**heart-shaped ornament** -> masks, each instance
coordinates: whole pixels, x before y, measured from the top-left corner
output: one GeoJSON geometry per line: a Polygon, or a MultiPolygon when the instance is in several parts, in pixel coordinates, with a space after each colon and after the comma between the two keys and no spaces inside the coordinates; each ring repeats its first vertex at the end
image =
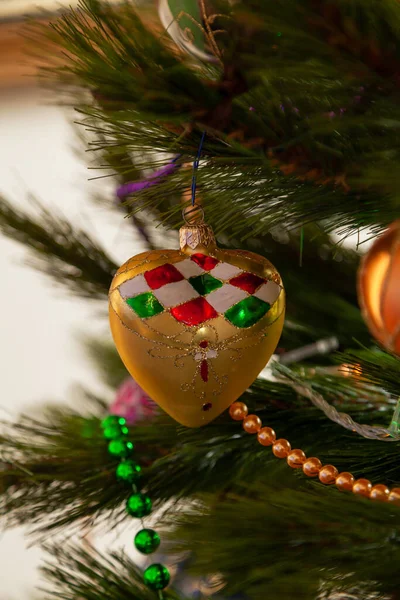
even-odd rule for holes
{"type": "Polygon", "coordinates": [[[189,427],[196,427],[208,423],[221,413],[248,388],[268,361],[277,346],[283,327],[285,307],[285,294],[279,274],[268,260],[254,253],[238,250],[222,250],[217,247],[212,230],[208,225],[201,223],[193,225],[188,224],[180,229],[180,250],[148,251],[131,258],[117,272],[110,287],[109,308],[111,329],[117,349],[128,371],[138,383],[159,406],[180,423],[189,427]]]}

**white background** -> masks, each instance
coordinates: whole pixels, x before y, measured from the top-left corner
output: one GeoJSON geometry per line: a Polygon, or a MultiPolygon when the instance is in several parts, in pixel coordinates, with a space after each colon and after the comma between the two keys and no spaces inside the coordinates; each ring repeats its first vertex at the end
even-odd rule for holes
{"type": "MultiPolygon", "coordinates": [[[[93,334],[109,337],[105,303],[91,303],[68,294],[64,288],[57,286],[43,275],[23,265],[28,252],[16,243],[5,239],[0,236],[1,309],[0,329],[1,384],[0,418],[14,418],[22,411],[38,410],[43,401],[72,402],[74,397],[74,384],[81,383],[96,391],[100,385],[95,371],[86,358],[79,340],[83,336],[93,334]]],[[[36,91],[31,89],[0,93],[0,193],[14,203],[35,211],[28,198],[28,192],[34,195],[44,204],[60,210],[101,242],[119,264],[143,249],[134,237],[133,229],[123,218],[123,214],[96,204],[91,199],[95,193],[101,192],[112,205],[116,184],[110,179],[93,182],[87,180],[95,174],[87,169],[90,158],[85,154],[71,124],[74,116],[63,109],[51,105],[36,91]]],[[[22,530],[0,531],[0,600],[27,600],[33,597],[33,591],[38,582],[37,568],[42,558],[41,552],[36,548],[30,548],[22,530]]],[[[132,546],[132,532],[128,532],[116,545],[126,543],[132,546]]]]}

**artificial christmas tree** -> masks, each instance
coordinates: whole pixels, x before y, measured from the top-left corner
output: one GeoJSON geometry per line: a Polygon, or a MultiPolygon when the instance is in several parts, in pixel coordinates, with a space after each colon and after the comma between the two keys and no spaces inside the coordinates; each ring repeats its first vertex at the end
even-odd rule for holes
{"type": "MultiPolygon", "coordinates": [[[[144,521],[139,538],[132,531],[132,541],[147,558],[142,570],[122,554],[102,555],[79,544],[48,548],[59,561],[44,568],[52,583],[49,597],[69,599],[188,598],[165,558],[157,554],[160,538],[163,555],[189,558],[184,566],[198,580],[191,597],[235,597],[257,599],[399,598],[400,477],[397,417],[392,417],[400,389],[400,360],[371,337],[357,304],[357,271],[363,246],[351,249],[341,243],[349,235],[377,237],[399,216],[398,169],[400,6],[396,0],[271,0],[187,2],[183,17],[201,31],[204,47],[200,53],[177,41],[158,20],[156,11],[127,2],[112,7],[97,0],[86,0],[42,31],[52,48],[44,73],[65,89],[92,137],[90,146],[116,179],[117,210],[125,209],[157,260],[149,268],[118,280],[119,300],[128,302],[132,322],[170,316],[169,327],[187,301],[204,299],[229,285],[253,299],[264,284],[281,286],[281,279],[249,267],[255,253],[276,265],[287,292],[286,319],[274,363],[229,409],[201,429],[180,426],[159,409],[140,422],[126,423],[123,416],[108,417],[105,403],[88,392],[88,411],[53,410],[41,421],[23,418],[2,434],[1,512],[9,526],[28,522],[41,535],[78,528],[82,522],[110,527],[158,512],[155,522],[144,521]],[[180,255],[162,257],[166,242],[154,242],[147,225],[156,222],[173,231],[181,225],[181,210],[189,205],[193,161],[197,167],[197,194],[221,250],[189,254],[190,274],[179,272],[180,255]],[[169,304],[165,289],[180,282],[192,295],[169,304]],[[220,265],[241,271],[218,277],[210,273],[220,265]],[[238,248],[244,261],[220,259],[234,254],[238,248]],[[320,341],[334,337],[337,353],[320,341]],[[233,285],[246,274],[245,289],[233,285]]],[[[4,234],[30,246],[47,273],[80,296],[105,303],[117,266],[90,236],[48,212],[36,220],[3,201],[0,206],[0,226],[4,234]]],[[[246,330],[268,317],[268,310],[245,313],[239,295],[233,304],[195,318],[185,313],[186,327],[200,329],[227,314],[246,330]]],[[[100,342],[90,350],[116,390],[128,377],[113,347],[100,342]]],[[[196,385],[208,386],[215,349],[208,338],[197,338],[196,385]]],[[[396,281],[390,278],[390,301],[381,306],[391,333],[397,332],[396,281]]],[[[184,399],[190,409],[211,411],[209,396],[201,404],[195,390],[186,389],[184,399]]],[[[133,366],[141,373],[141,354],[136,347],[133,366]]],[[[172,387],[163,393],[171,408],[175,399],[172,387]]],[[[360,276],[374,286],[373,273],[366,274],[367,261],[360,276]]],[[[386,298],[382,279],[377,297],[386,298]]]]}

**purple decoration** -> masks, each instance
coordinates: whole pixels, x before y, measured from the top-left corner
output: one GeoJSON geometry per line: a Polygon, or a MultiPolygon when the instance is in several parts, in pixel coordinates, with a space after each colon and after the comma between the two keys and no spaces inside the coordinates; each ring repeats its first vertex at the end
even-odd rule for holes
{"type": "Polygon", "coordinates": [[[110,407],[110,413],[119,416],[124,417],[129,425],[133,425],[137,421],[150,418],[156,414],[157,408],[155,404],[133,378],[129,377],[120,385],[117,391],[115,399],[113,403],[110,407]]]}
{"type": "Polygon", "coordinates": [[[119,187],[116,193],[117,197],[121,200],[130,195],[159,183],[164,178],[172,174],[181,165],[176,162],[180,155],[178,155],[171,162],[155,171],[145,178],[136,182],[130,182],[119,187]]]}
{"type": "Polygon", "coordinates": [[[249,111],[255,111],[255,108],[252,106],[250,106],[249,109],[249,111]]]}

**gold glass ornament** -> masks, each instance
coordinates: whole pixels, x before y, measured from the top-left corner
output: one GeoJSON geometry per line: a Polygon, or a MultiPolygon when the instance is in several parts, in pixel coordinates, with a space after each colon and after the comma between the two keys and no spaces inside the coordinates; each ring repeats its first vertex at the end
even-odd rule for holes
{"type": "Polygon", "coordinates": [[[358,275],[358,296],[363,315],[369,329],[376,339],[390,351],[400,355],[400,305],[399,301],[400,291],[400,220],[393,223],[385,233],[376,240],[364,257],[361,263],[358,275]]]}
{"type": "Polygon", "coordinates": [[[217,247],[212,230],[195,211],[194,219],[180,229],[180,249],[144,252],[128,260],[117,272],[112,282],[109,295],[109,311],[112,334],[119,353],[127,369],[137,382],[159,406],[184,426],[195,427],[208,423],[221,413],[248,388],[271,357],[279,340],[284,322],[285,294],[279,274],[268,260],[256,254],[240,250],[222,250],[217,247]]]}

